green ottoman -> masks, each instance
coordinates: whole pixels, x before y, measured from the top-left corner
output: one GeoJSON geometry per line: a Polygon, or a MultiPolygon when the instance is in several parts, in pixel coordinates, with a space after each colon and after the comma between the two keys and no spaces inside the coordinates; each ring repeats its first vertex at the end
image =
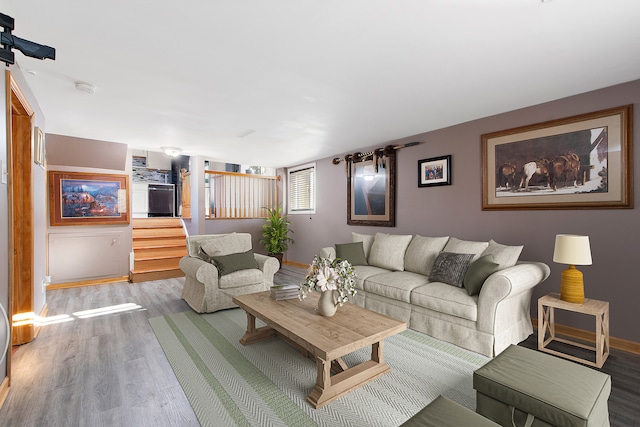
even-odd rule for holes
{"type": "Polygon", "coordinates": [[[411,418],[401,425],[401,427],[416,427],[420,426],[427,427],[498,427],[498,425],[467,408],[454,402],[444,396],[440,396],[411,418]]]}
{"type": "Polygon", "coordinates": [[[609,426],[608,401],[611,389],[610,376],[579,364],[529,349],[513,345],[473,373],[473,386],[476,391],[476,411],[503,426],[541,426],[596,427],[609,426]]]}

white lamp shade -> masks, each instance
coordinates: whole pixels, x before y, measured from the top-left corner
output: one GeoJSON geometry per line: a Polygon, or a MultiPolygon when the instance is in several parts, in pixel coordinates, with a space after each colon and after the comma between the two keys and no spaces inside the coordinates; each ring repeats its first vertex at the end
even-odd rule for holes
{"type": "Polygon", "coordinates": [[[589,236],[559,234],[561,235],[556,235],[553,259],[554,262],[563,264],[578,265],[592,265],[592,260],[589,240],[589,236]]]}

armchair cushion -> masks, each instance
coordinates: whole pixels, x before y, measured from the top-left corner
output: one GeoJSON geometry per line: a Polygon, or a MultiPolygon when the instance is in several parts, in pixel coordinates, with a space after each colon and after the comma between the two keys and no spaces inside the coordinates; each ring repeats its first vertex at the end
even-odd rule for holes
{"type": "Polygon", "coordinates": [[[234,233],[232,234],[224,235],[206,240],[201,244],[201,248],[204,253],[210,257],[245,252],[248,250],[252,249],[251,244],[251,239],[250,235],[246,235],[239,233],[234,233]]]}
{"type": "Polygon", "coordinates": [[[211,263],[215,265],[221,277],[240,270],[255,269],[259,268],[258,264],[256,261],[252,250],[251,249],[245,252],[234,253],[226,255],[211,256],[211,263]]]}

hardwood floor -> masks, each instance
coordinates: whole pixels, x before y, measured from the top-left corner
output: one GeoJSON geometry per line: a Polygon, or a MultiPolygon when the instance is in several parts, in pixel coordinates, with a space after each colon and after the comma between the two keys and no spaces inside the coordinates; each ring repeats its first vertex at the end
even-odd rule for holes
{"type": "MultiPolygon", "coordinates": [[[[190,310],[180,296],[184,277],[150,282],[109,284],[49,291],[47,295],[49,314],[36,341],[14,348],[12,363],[12,390],[0,412],[0,426],[154,426],[199,426],[198,422],[148,322],[149,318],[190,310]]],[[[611,426],[640,426],[640,356],[614,350],[601,371],[612,375],[612,392],[609,401],[611,426]]],[[[274,279],[278,283],[299,283],[305,273],[302,269],[284,266],[274,279]]],[[[536,348],[535,334],[520,345],[536,348]]]]}

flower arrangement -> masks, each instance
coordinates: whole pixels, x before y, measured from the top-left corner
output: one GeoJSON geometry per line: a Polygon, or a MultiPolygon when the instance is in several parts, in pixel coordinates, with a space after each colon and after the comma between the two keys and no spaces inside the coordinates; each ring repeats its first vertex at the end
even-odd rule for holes
{"type": "Polygon", "coordinates": [[[356,274],[352,266],[347,260],[323,258],[316,255],[306,274],[305,281],[301,284],[299,297],[302,301],[310,291],[324,292],[330,290],[337,290],[337,303],[341,306],[348,301],[349,297],[356,294],[355,282],[356,274]]]}

